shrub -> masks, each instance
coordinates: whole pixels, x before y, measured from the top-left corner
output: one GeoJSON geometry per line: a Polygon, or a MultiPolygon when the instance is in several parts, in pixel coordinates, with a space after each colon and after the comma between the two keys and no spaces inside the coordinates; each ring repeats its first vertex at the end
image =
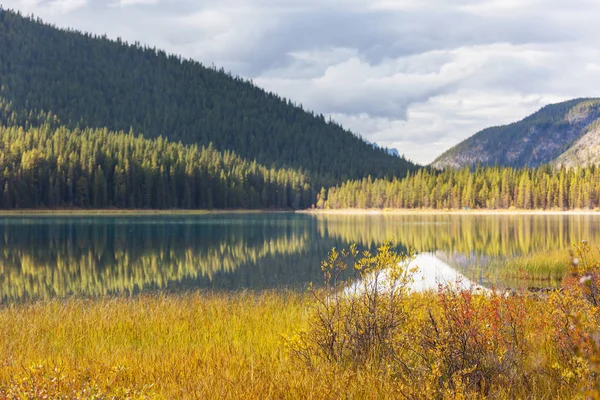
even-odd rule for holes
{"type": "MultiPolygon", "coordinates": [[[[408,398],[475,398],[479,397],[512,398],[548,396],[570,397],[596,389],[598,374],[599,315],[595,295],[595,279],[566,279],[577,284],[552,293],[533,296],[521,291],[505,294],[497,291],[459,290],[454,286],[440,287],[438,292],[418,293],[411,291],[412,276],[415,271],[408,268],[410,256],[395,253],[388,242],[380,247],[376,254],[358,251],[354,245],[343,251],[332,250],[322,265],[325,286],[321,289],[310,289],[315,301],[310,309],[307,327],[287,342],[293,354],[311,368],[318,371],[332,370],[374,373],[381,382],[393,382],[394,391],[408,398]],[[348,269],[356,271],[357,279],[350,282],[342,278],[348,269]]],[[[596,273],[590,266],[598,264],[588,258],[587,247],[577,249],[585,277],[596,273]]]]}
{"type": "Polygon", "coordinates": [[[582,392],[592,391],[596,399],[600,388],[600,317],[600,263],[598,257],[600,253],[584,241],[575,247],[572,264],[570,272],[563,281],[563,290],[552,294],[547,301],[550,338],[556,360],[552,367],[553,376],[562,383],[582,392]]]}
{"type": "Polygon", "coordinates": [[[522,296],[505,296],[493,291],[484,295],[470,290],[451,290],[445,287],[437,293],[437,307],[430,307],[428,311],[429,317],[422,326],[418,352],[422,355],[428,369],[437,372],[438,386],[486,394],[493,388],[504,386],[508,388],[519,386],[529,378],[524,372],[525,353],[528,347],[525,324],[526,316],[526,299],[522,296]]]}
{"type": "Polygon", "coordinates": [[[405,335],[413,302],[409,298],[412,271],[408,270],[408,262],[412,256],[395,253],[389,242],[379,247],[375,255],[367,251],[360,253],[353,245],[347,250],[338,251],[333,248],[322,264],[324,283],[323,288],[310,290],[315,301],[311,311],[307,330],[300,332],[293,341],[291,348],[295,354],[309,364],[313,363],[316,358],[347,366],[385,368],[390,361],[400,361],[405,342],[410,339],[405,335]],[[349,268],[349,261],[357,279],[353,281],[340,279],[349,268]]]}

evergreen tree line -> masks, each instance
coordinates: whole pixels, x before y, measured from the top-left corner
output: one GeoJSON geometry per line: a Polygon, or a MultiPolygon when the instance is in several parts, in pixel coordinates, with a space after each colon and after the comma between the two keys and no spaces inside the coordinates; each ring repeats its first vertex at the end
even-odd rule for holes
{"type": "Polygon", "coordinates": [[[345,208],[438,209],[507,209],[511,208],[526,209],[592,209],[600,207],[600,168],[593,166],[582,168],[560,168],[548,165],[539,167],[519,169],[496,167],[478,167],[474,170],[468,167],[460,170],[450,169],[439,171],[432,169],[422,169],[414,173],[408,173],[404,179],[396,179],[390,180],[366,178],[361,180],[349,181],[339,186],[321,190],[317,197],[317,207],[335,209],[345,208]]]}
{"type": "Polygon", "coordinates": [[[131,128],[147,138],[163,137],[186,144],[213,145],[218,150],[232,150],[245,159],[282,168],[300,169],[309,174],[314,182],[326,186],[366,176],[383,177],[401,176],[416,166],[405,159],[388,155],[383,149],[375,148],[334,122],[325,120],[324,116],[305,111],[302,106],[261,89],[249,81],[187,59],[153,48],[69,30],[62,30],[0,7],[0,97],[13,108],[6,116],[22,124],[32,124],[31,116],[44,112],[56,115],[61,124],[71,129],[78,127],[108,128],[113,131],[127,131],[131,128]]]}
{"type": "Polygon", "coordinates": [[[0,188],[2,192],[0,206],[5,209],[59,207],[98,208],[206,209],[255,208],[307,208],[315,198],[307,175],[297,170],[267,167],[256,162],[247,161],[230,151],[219,152],[213,146],[183,145],[160,137],[150,140],[140,135],[111,132],[106,129],[78,129],[56,128],[45,122],[41,127],[0,127],[0,188]]]}

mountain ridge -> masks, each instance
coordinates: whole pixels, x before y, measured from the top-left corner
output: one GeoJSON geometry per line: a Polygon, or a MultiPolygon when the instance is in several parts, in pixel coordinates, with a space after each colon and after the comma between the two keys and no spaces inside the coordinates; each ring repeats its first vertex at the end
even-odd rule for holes
{"type": "Polygon", "coordinates": [[[584,146],[593,142],[600,144],[600,136],[580,142],[592,129],[600,118],[600,98],[579,98],[543,107],[538,111],[519,121],[506,125],[487,128],[466,139],[439,156],[431,165],[436,168],[458,168],[478,165],[516,167],[536,167],[544,164],[557,163],[564,165],[587,165],[587,161],[581,159],[582,150],[568,152],[577,143],[584,146]]]}

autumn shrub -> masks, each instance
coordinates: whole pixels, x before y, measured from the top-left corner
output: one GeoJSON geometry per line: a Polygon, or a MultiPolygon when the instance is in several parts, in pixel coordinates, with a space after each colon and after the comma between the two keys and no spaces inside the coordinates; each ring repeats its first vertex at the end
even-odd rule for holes
{"type": "Polygon", "coordinates": [[[322,264],[324,288],[310,289],[314,300],[307,328],[290,341],[292,351],[307,363],[312,364],[318,359],[353,367],[367,366],[377,368],[385,368],[388,362],[401,360],[404,346],[410,338],[405,335],[414,302],[410,298],[410,285],[412,281],[412,274],[408,267],[410,256],[396,253],[392,248],[389,242],[379,247],[376,255],[366,251],[360,253],[353,245],[347,250],[338,251],[334,248],[322,264]],[[341,279],[349,268],[353,269],[357,279],[351,282],[341,279]]]}
{"type": "Polygon", "coordinates": [[[562,291],[553,293],[547,301],[548,318],[551,346],[555,360],[551,367],[551,371],[555,379],[581,392],[593,391],[600,389],[598,382],[600,375],[599,361],[600,357],[600,296],[599,292],[600,272],[599,251],[591,247],[588,242],[583,242],[575,247],[572,264],[570,272],[563,281],[562,291]]]}
{"type": "Polygon", "coordinates": [[[440,388],[458,389],[485,394],[492,389],[504,386],[509,388],[522,385],[528,378],[524,371],[525,356],[528,346],[525,323],[526,317],[525,297],[521,296],[508,297],[493,291],[482,294],[473,290],[452,290],[448,288],[441,288],[437,295],[437,307],[429,307],[427,318],[421,329],[421,338],[417,352],[421,354],[427,368],[431,371],[436,371],[440,388]]]}
{"type": "Polygon", "coordinates": [[[576,244],[571,267],[570,275],[564,279],[563,286],[568,289],[578,292],[589,302],[595,307],[600,307],[600,249],[595,249],[586,241],[584,241],[577,245],[576,244]]]}
{"type": "MultiPolygon", "coordinates": [[[[564,332],[558,327],[579,303],[571,300],[567,291],[533,297],[523,291],[510,293],[474,288],[461,290],[459,285],[440,287],[437,292],[416,293],[410,289],[415,269],[408,269],[410,256],[395,253],[389,243],[385,244],[374,254],[359,251],[353,246],[348,250],[332,250],[322,265],[325,281],[324,289],[311,289],[313,301],[305,328],[287,342],[292,354],[313,370],[336,369],[375,372],[381,381],[390,382],[403,398],[475,398],[479,397],[506,398],[526,397],[537,391],[555,396],[570,396],[579,392],[580,387],[589,388],[594,376],[591,366],[577,371],[578,359],[588,360],[589,351],[582,357],[584,338],[591,322],[582,317],[578,324],[588,324],[581,334],[571,330],[564,332]],[[358,278],[349,282],[342,277],[349,267],[356,271],[358,278]],[[557,302],[561,302],[566,307],[561,315],[557,302]]],[[[578,301],[590,308],[592,303],[578,292],[578,301]]]]}

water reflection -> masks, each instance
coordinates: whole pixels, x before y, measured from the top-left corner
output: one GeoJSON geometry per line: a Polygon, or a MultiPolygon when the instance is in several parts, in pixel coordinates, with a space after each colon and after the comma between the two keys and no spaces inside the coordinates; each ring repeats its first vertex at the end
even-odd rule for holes
{"type": "Polygon", "coordinates": [[[313,222],[309,219],[247,216],[241,217],[210,217],[42,218],[7,218],[0,220],[0,297],[7,299],[62,297],[71,294],[94,296],[125,292],[134,293],[142,290],[171,289],[175,290],[190,287],[236,288],[245,286],[260,287],[294,283],[296,276],[293,270],[280,268],[279,261],[307,251],[307,244],[313,222]]]}
{"type": "Polygon", "coordinates": [[[368,292],[382,292],[384,293],[393,288],[399,288],[398,284],[412,292],[419,292],[436,291],[443,287],[455,290],[461,290],[486,291],[488,289],[470,280],[455,269],[435,256],[434,254],[428,253],[421,253],[407,263],[408,270],[415,272],[407,276],[407,280],[390,278],[390,271],[386,269],[374,272],[365,279],[359,279],[353,282],[345,289],[345,293],[352,295],[368,292]]]}
{"type": "Polygon", "coordinates": [[[113,216],[56,218],[52,217],[0,217],[0,298],[7,301],[35,298],[63,297],[68,295],[89,296],[138,292],[144,290],[180,290],[198,287],[229,290],[244,288],[260,289],[287,286],[302,288],[309,282],[321,283],[320,260],[324,258],[331,247],[347,247],[351,242],[370,249],[393,237],[401,250],[410,248],[434,254],[446,264],[462,272],[473,264],[484,265],[491,259],[567,249],[583,238],[600,244],[600,218],[596,216],[554,216],[545,215],[495,216],[417,215],[322,216],[286,214],[216,214],[188,216],[113,216]]]}
{"type": "Polygon", "coordinates": [[[373,245],[392,238],[405,246],[413,248],[420,252],[428,252],[443,251],[448,254],[456,254],[480,256],[504,256],[529,254],[537,252],[569,248],[583,238],[597,244],[600,236],[600,216],[592,215],[476,215],[440,214],[438,215],[334,215],[318,216],[320,234],[325,237],[333,237],[367,246],[373,245]]]}
{"type": "Polygon", "coordinates": [[[459,289],[475,290],[484,288],[463,275],[454,268],[431,253],[421,253],[410,263],[409,267],[416,267],[417,271],[413,276],[413,281],[411,286],[413,290],[421,292],[425,291],[436,290],[441,286],[449,287],[459,289]]]}

